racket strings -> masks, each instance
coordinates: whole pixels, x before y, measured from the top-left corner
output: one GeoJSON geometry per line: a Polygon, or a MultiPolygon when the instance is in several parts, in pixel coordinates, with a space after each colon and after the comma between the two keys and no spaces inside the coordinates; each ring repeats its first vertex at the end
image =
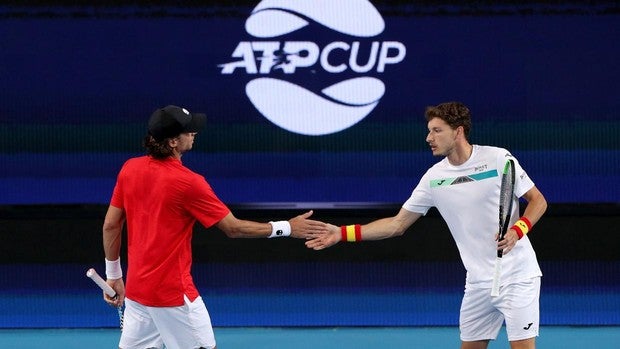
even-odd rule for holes
{"type": "Polygon", "coordinates": [[[118,306],[117,309],[118,314],[119,318],[120,325],[120,329],[122,332],[124,325],[124,311],[122,306],[118,306]]]}
{"type": "MultiPolygon", "coordinates": [[[[501,179],[499,209],[499,236],[498,240],[502,241],[508,229],[513,203],[515,176],[515,172],[513,160],[509,159],[505,164],[501,179]]],[[[491,296],[495,297],[499,295],[500,280],[502,272],[501,261],[503,255],[503,251],[498,249],[493,278],[493,282],[491,292],[491,296]]]]}
{"type": "Polygon", "coordinates": [[[508,221],[511,214],[514,186],[514,170],[509,161],[505,170],[502,176],[502,180],[500,192],[499,215],[500,229],[501,239],[506,232],[509,223],[508,221]]]}

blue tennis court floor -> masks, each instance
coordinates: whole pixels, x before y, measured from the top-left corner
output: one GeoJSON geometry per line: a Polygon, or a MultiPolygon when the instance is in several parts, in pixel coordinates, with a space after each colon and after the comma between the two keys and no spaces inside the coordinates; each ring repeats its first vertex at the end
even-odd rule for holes
{"type": "MultiPolygon", "coordinates": [[[[370,327],[300,328],[296,327],[238,328],[214,328],[219,349],[311,349],[383,348],[387,349],[436,348],[458,348],[460,344],[458,328],[454,327],[370,327]]],[[[3,348],[22,349],[40,347],[51,349],[105,349],[117,348],[119,329],[1,329],[0,334],[0,342],[3,348]]],[[[559,326],[541,327],[540,336],[537,341],[537,348],[583,349],[581,348],[616,349],[620,348],[620,327],[559,326]]],[[[503,328],[498,338],[489,345],[490,349],[508,347],[505,330],[503,328]]]]}

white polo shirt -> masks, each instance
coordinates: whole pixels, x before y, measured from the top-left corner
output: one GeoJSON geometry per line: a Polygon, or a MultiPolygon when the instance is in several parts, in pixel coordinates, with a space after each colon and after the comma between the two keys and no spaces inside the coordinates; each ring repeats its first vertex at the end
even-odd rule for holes
{"type": "MultiPolygon", "coordinates": [[[[499,201],[502,172],[507,159],[512,158],[515,163],[516,178],[514,190],[514,201],[511,219],[511,226],[519,217],[519,198],[535,185],[515,158],[505,149],[488,146],[473,145],[471,157],[461,166],[452,166],[446,157],[430,168],[423,176],[409,199],[404,203],[403,208],[412,212],[426,214],[431,207],[436,207],[446,222],[457,245],[462,261],[467,272],[466,288],[490,288],[492,284],[497,244],[494,238],[499,229],[499,201]]],[[[528,238],[524,236],[509,253],[503,257],[501,281],[502,285],[542,275],[535,253],[528,238]]]]}

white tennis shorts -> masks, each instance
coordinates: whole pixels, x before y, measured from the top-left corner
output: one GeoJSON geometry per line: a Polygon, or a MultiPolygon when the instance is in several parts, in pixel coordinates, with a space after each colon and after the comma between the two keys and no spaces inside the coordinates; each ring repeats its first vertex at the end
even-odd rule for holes
{"type": "Polygon", "coordinates": [[[525,281],[506,285],[501,287],[499,296],[491,297],[491,290],[487,288],[477,289],[466,289],[461,306],[459,325],[461,341],[495,340],[505,320],[508,340],[513,341],[526,339],[538,336],[539,330],[539,301],[541,278],[535,277],[525,281]]]}
{"type": "Polygon", "coordinates": [[[214,348],[216,344],[209,314],[201,297],[196,298],[192,303],[185,296],[185,304],[177,307],[151,307],[142,305],[129,299],[125,299],[124,325],[119,344],[119,348],[126,349],[164,348],[173,349],[214,348]]]}

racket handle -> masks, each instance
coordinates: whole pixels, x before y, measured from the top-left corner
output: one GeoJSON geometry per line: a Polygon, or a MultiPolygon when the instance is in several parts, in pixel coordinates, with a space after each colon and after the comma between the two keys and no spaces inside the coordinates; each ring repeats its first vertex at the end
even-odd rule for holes
{"type": "MultiPolygon", "coordinates": [[[[497,252],[497,258],[502,258],[503,254],[503,249],[498,249],[497,252]]],[[[498,241],[498,243],[504,239],[503,233],[499,238],[498,241]]]]}
{"type": "Polygon", "coordinates": [[[491,297],[495,297],[499,296],[500,278],[501,274],[501,257],[498,256],[496,259],[495,268],[493,279],[493,283],[491,291],[491,297]]]}
{"type": "Polygon", "coordinates": [[[94,282],[109,296],[113,298],[116,296],[116,292],[105,282],[95,270],[94,268],[90,268],[86,273],[87,278],[88,277],[94,282]]]}

